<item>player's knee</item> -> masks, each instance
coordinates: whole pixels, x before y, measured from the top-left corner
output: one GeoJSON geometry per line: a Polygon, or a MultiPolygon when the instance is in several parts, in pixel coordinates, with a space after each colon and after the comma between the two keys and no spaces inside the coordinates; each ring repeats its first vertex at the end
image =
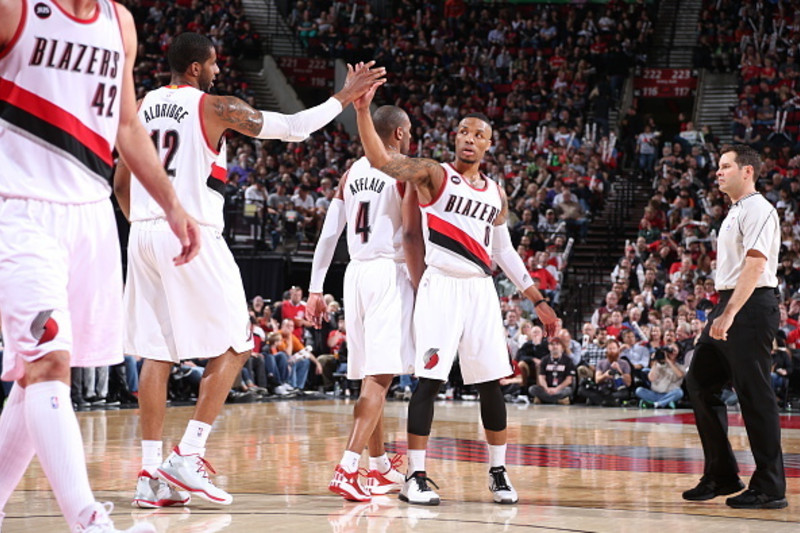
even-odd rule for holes
{"type": "Polygon", "coordinates": [[[61,381],[66,383],[70,383],[70,354],[65,350],[51,352],[36,360],[25,364],[25,375],[23,384],[26,386],[36,383],[52,381],[61,381]]]}
{"type": "Polygon", "coordinates": [[[430,433],[433,419],[434,403],[442,382],[437,380],[433,380],[424,378],[420,378],[417,388],[413,395],[409,404],[407,427],[408,433],[413,435],[428,436],[430,433]]]}
{"type": "Polygon", "coordinates": [[[499,382],[496,380],[476,385],[480,395],[481,413],[484,428],[488,430],[497,432],[505,430],[507,425],[507,419],[506,406],[499,382]]]}
{"type": "Polygon", "coordinates": [[[420,378],[418,384],[417,388],[413,393],[411,401],[415,401],[420,403],[429,402],[433,403],[435,400],[441,387],[442,381],[425,378],[420,378]]]}

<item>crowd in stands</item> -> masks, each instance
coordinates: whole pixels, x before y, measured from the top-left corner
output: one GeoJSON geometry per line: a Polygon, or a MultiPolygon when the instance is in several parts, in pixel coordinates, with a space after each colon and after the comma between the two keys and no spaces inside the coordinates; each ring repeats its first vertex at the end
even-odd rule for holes
{"type": "MultiPolygon", "coordinates": [[[[452,158],[452,134],[460,117],[472,111],[485,112],[494,122],[494,143],[486,159],[485,173],[505,187],[512,207],[512,223],[526,221],[516,229],[515,244],[526,234],[527,255],[544,249],[558,233],[584,239],[592,214],[602,207],[604,191],[618,164],[613,135],[609,132],[608,111],[617,101],[621,84],[629,68],[642,59],[643,49],[653,28],[647,10],[639,5],[617,4],[606,6],[520,6],[512,10],[478,4],[439,13],[431,3],[419,12],[406,4],[386,19],[373,15],[367,7],[330,2],[298,2],[288,17],[310,54],[353,61],[373,59],[388,69],[388,81],[375,100],[400,106],[410,114],[413,127],[412,154],[446,161],[452,158]]],[[[244,214],[253,227],[252,236],[273,249],[289,238],[314,242],[338,179],[354,159],[362,155],[361,146],[340,126],[332,126],[301,144],[230,139],[229,195],[233,213],[240,209],[235,199],[244,195],[244,214]]]]}
{"type": "Polygon", "coordinates": [[[738,104],[732,111],[732,135],[736,142],[749,145],[760,151],[785,173],[796,174],[799,162],[796,157],[800,150],[800,98],[798,94],[800,74],[800,11],[796,3],[788,1],[768,2],[762,0],[743,2],[728,0],[704,0],[698,31],[699,35],[695,55],[695,67],[738,74],[738,104]]]}

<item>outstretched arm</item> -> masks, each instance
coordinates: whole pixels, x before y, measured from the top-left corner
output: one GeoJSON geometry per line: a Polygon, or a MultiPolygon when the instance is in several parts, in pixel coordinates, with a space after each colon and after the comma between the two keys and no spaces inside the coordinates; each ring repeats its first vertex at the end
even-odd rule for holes
{"type": "Polygon", "coordinates": [[[346,107],[357,98],[361,96],[375,84],[382,84],[385,68],[370,68],[374,61],[356,70],[349,65],[347,77],[343,88],[322,104],[291,115],[273,112],[257,110],[237,97],[229,96],[207,96],[204,100],[203,114],[207,130],[208,140],[213,147],[227,128],[249,136],[264,139],[278,139],[289,142],[299,142],[305,140],[312,133],[327,125],[346,107]]]}

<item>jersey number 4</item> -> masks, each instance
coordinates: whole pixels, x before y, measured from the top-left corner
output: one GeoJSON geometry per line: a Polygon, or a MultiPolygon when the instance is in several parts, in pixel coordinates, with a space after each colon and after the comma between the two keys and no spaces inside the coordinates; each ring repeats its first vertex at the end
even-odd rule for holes
{"type": "Polygon", "coordinates": [[[369,235],[371,231],[371,227],[369,223],[369,214],[370,202],[360,202],[356,218],[355,231],[356,235],[361,235],[361,243],[367,243],[369,239],[369,235]]]}
{"type": "Polygon", "coordinates": [[[169,129],[164,132],[163,139],[161,136],[161,130],[156,129],[151,132],[151,137],[159,154],[164,153],[163,160],[163,165],[166,172],[169,177],[174,177],[176,172],[172,164],[174,158],[179,144],[179,136],[177,131],[169,129]]]}

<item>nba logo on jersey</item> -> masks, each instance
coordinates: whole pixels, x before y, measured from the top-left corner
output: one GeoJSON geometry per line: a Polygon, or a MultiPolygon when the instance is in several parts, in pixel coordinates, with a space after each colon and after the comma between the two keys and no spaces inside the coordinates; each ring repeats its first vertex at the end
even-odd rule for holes
{"type": "Polygon", "coordinates": [[[432,348],[427,350],[424,356],[423,360],[425,369],[432,369],[438,364],[439,360],[438,352],[438,348],[432,348]]]}
{"type": "Polygon", "coordinates": [[[50,400],[51,406],[54,409],[58,409],[59,407],[59,401],[58,397],[54,396],[52,396],[50,400]]]}
{"type": "Polygon", "coordinates": [[[51,8],[47,5],[43,3],[39,3],[34,6],[34,10],[37,17],[44,19],[50,17],[51,13],[51,8]]]}

